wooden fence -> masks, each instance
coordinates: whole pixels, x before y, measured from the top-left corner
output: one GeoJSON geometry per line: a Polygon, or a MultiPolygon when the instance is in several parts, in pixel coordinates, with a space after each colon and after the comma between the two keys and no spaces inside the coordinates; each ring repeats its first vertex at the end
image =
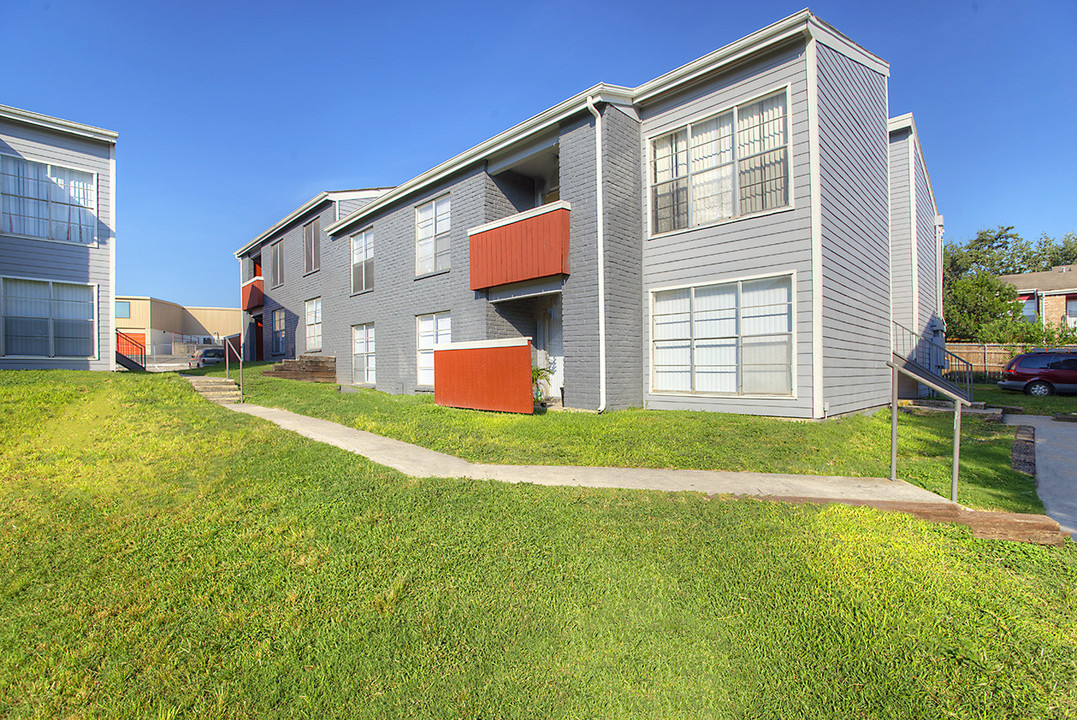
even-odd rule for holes
{"type": "Polygon", "coordinates": [[[1032,350],[1030,346],[1011,344],[995,344],[954,342],[948,341],[945,346],[948,351],[969,362],[972,366],[973,372],[978,380],[999,380],[1006,365],[1014,356],[1032,350]]]}

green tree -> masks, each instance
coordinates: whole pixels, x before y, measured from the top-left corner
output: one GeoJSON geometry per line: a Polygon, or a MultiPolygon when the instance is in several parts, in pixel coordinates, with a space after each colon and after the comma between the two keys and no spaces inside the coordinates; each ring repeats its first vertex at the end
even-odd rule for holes
{"type": "Polygon", "coordinates": [[[985,342],[985,326],[993,322],[999,322],[1008,328],[1014,323],[1027,323],[1022,317],[1022,307],[1015,288],[987,272],[978,270],[957,278],[944,285],[943,306],[948,338],[985,342]]]}

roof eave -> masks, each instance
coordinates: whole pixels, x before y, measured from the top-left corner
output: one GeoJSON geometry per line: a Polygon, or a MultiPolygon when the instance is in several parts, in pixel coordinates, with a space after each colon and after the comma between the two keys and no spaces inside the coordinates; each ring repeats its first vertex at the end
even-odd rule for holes
{"type": "Polygon", "coordinates": [[[119,134],[109,130],[50,116],[5,105],[0,105],[0,118],[14,121],[54,131],[78,136],[110,144],[115,144],[119,134]]]}

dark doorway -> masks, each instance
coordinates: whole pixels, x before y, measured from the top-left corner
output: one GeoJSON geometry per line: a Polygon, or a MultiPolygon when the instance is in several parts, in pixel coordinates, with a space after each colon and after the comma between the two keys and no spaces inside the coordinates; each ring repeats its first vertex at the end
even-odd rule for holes
{"type": "Polygon", "coordinates": [[[254,316],[255,328],[254,346],[255,348],[255,361],[262,361],[264,357],[263,340],[263,317],[261,314],[254,316]]]}

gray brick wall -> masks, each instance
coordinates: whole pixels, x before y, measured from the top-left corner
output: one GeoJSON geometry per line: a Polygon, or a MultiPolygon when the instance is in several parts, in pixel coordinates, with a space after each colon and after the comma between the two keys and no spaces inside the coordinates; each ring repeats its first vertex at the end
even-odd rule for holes
{"type": "Polygon", "coordinates": [[[641,407],[643,399],[642,214],[641,139],[639,122],[615,107],[607,106],[603,113],[603,140],[605,227],[604,241],[607,355],[607,408],[641,407]]]}
{"type": "Polygon", "coordinates": [[[589,115],[562,126],[560,134],[560,185],[561,199],[571,204],[570,226],[569,273],[563,287],[563,328],[565,363],[565,404],[570,407],[597,408],[599,403],[598,297],[596,240],[597,236],[594,119],[589,115]]]}

